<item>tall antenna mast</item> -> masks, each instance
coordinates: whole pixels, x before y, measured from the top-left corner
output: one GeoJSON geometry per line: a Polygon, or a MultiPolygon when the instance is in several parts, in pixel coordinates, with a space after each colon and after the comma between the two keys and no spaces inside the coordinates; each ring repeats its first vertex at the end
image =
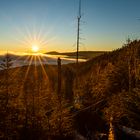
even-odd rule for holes
{"type": "Polygon", "coordinates": [[[77,19],[78,23],[77,34],[77,48],[76,59],[77,69],[78,71],[78,65],[79,51],[79,45],[80,41],[79,43],[80,37],[80,28],[81,14],[81,0],[79,0],[79,10],[77,19]]]}
{"type": "Polygon", "coordinates": [[[77,25],[78,23],[77,28],[77,46],[76,59],[76,85],[77,91],[76,96],[75,100],[76,99],[75,101],[78,103],[79,102],[79,98],[78,87],[78,73],[79,69],[78,71],[79,67],[78,65],[79,61],[78,63],[79,55],[79,51],[80,37],[80,29],[81,15],[81,0],[79,0],[79,7],[77,19],[77,25]]]}

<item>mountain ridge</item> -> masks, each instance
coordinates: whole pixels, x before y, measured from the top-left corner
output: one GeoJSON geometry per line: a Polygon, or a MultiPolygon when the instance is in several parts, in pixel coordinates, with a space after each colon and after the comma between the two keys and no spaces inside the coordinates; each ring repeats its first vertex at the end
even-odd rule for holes
{"type": "MultiPolygon", "coordinates": [[[[90,59],[94,57],[99,56],[105,53],[106,52],[108,51],[79,51],[79,58],[82,59],[90,59]]],[[[76,52],[64,52],[50,51],[52,52],[48,52],[44,54],[55,55],[65,55],[67,57],[72,58],[76,58],[76,52]]]]}

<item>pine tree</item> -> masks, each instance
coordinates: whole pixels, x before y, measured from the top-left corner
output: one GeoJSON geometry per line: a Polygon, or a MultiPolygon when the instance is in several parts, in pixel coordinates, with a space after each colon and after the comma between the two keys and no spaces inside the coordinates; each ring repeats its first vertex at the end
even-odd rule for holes
{"type": "Polygon", "coordinates": [[[1,110],[4,118],[1,118],[1,124],[3,124],[4,125],[2,129],[4,130],[2,130],[3,132],[3,136],[7,139],[9,137],[8,134],[9,133],[7,128],[11,126],[8,125],[10,125],[9,121],[10,121],[9,104],[10,96],[10,89],[9,91],[10,83],[10,68],[11,68],[13,63],[12,62],[12,58],[11,60],[10,54],[6,53],[8,54],[5,54],[5,55],[1,61],[0,67],[4,75],[4,79],[2,79],[1,84],[2,82],[2,86],[1,89],[2,87],[1,93],[2,91],[3,98],[1,99],[3,103],[1,109],[3,110],[1,110]]]}

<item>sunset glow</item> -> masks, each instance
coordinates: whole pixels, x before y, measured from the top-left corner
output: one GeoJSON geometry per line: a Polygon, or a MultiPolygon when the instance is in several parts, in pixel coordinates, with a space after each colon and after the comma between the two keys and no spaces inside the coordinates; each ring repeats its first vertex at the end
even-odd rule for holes
{"type": "Polygon", "coordinates": [[[32,49],[32,52],[37,53],[39,51],[39,47],[37,45],[33,45],[31,49],[32,49]]]}

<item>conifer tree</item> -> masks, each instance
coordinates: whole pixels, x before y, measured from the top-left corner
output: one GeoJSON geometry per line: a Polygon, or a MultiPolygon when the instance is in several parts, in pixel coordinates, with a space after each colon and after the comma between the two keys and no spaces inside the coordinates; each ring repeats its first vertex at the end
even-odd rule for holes
{"type": "Polygon", "coordinates": [[[9,104],[10,96],[10,89],[9,91],[10,83],[10,68],[11,68],[13,63],[12,62],[12,58],[11,60],[10,54],[6,53],[8,54],[5,54],[5,55],[1,61],[0,67],[3,73],[4,77],[4,80],[3,78],[1,82],[2,84],[2,88],[1,86],[2,90],[1,89],[3,97],[2,99],[1,99],[3,103],[1,107],[2,110],[1,110],[4,118],[1,118],[1,123],[5,126],[1,129],[3,129],[3,134],[4,138],[8,139],[7,138],[9,137],[8,134],[9,133],[7,128],[11,126],[8,125],[10,125],[9,121],[10,121],[9,105],[7,104],[9,104]]]}

